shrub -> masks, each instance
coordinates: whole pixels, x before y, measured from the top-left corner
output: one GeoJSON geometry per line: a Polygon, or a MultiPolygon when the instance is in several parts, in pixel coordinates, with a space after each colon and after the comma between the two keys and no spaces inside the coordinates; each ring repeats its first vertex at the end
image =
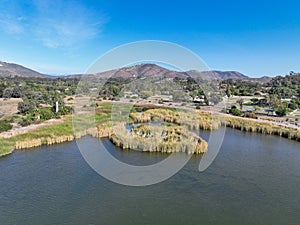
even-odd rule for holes
{"type": "Polygon", "coordinates": [[[19,125],[21,125],[23,127],[28,126],[33,122],[30,120],[26,117],[27,118],[23,118],[19,121],[19,125]]]}
{"type": "MultiPolygon", "coordinates": [[[[73,109],[71,106],[64,106],[60,107],[58,114],[59,115],[66,115],[72,113],[73,109]]],[[[94,105],[97,106],[97,103],[94,105]]],[[[87,107],[86,105],[85,107],[87,107]]]]}
{"type": "Polygon", "coordinates": [[[298,106],[295,102],[292,102],[288,103],[288,108],[294,110],[295,110],[299,107],[298,106]]]}
{"type": "Polygon", "coordinates": [[[258,117],[255,113],[251,112],[246,112],[244,115],[244,117],[249,118],[257,119],[258,117]]]}
{"type": "Polygon", "coordinates": [[[116,96],[117,97],[112,97],[112,100],[116,101],[120,101],[120,98],[116,96]]]}
{"type": "Polygon", "coordinates": [[[48,120],[52,118],[53,118],[54,114],[51,109],[52,108],[41,108],[40,111],[40,119],[43,120],[48,120]]]}
{"type": "Polygon", "coordinates": [[[229,110],[230,114],[231,114],[235,116],[241,116],[242,112],[241,114],[241,110],[235,107],[233,107],[229,110]]]}
{"type": "Polygon", "coordinates": [[[12,125],[7,121],[0,121],[0,132],[3,132],[11,129],[12,127],[12,125]]]}
{"type": "Polygon", "coordinates": [[[20,113],[24,113],[34,109],[36,106],[33,102],[30,102],[26,100],[22,102],[19,102],[18,105],[18,109],[20,113]]]}
{"type": "Polygon", "coordinates": [[[258,103],[259,101],[259,99],[257,98],[252,98],[250,99],[252,103],[253,105],[254,103],[254,105],[258,103]]]}
{"type": "Polygon", "coordinates": [[[286,108],[285,107],[281,107],[275,110],[276,115],[278,115],[280,117],[285,116],[287,112],[286,108]]]}

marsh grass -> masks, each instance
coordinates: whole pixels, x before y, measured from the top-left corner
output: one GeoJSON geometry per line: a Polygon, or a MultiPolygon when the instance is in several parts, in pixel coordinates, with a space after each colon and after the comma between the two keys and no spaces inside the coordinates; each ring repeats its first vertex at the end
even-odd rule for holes
{"type": "Polygon", "coordinates": [[[8,139],[0,138],[0,156],[4,156],[12,153],[14,149],[15,144],[15,140],[12,139],[8,139]]]}
{"type": "Polygon", "coordinates": [[[193,113],[195,112],[178,111],[180,112],[169,111],[166,109],[150,109],[143,113],[131,113],[130,115],[133,121],[140,123],[146,123],[150,121],[156,117],[166,122],[173,123],[179,125],[184,125],[190,130],[215,130],[222,126],[230,127],[236,129],[243,131],[250,132],[265,134],[270,135],[275,135],[291,139],[292,140],[300,141],[300,131],[296,129],[289,128],[272,123],[268,122],[261,121],[253,119],[238,117],[229,115],[219,114],[214,114],[207,112],[201,112],[193,113]]]}
{"type": "Polygon", "coordinates": [[[199,154],[207,152],[207,143],[197,135],[189,131],[184,127],[176,125],[170,126],[149,126],[142,124],[138,126],[131,129],[130,131],[125,128],[125,124],[119,124],[115,129],[116,132],[109,137],[112,142],[117,146],[125,150],[127,149],[150,152],[160,152],[164,153],[183,152],[189,154],[199,154]]]}
{"type": "Polygon", "coordinates": [[[229,127],[243,131],[250,132],[265,134],[270,135],[275,135],[287,138],[293,140],[300,141],[300,130],[285,127],[278,125],[272,123],[254,120],[250,120],[248,119],[230,116],[226,116],[226,124],[222,124],[228,127],[229,127]]]}

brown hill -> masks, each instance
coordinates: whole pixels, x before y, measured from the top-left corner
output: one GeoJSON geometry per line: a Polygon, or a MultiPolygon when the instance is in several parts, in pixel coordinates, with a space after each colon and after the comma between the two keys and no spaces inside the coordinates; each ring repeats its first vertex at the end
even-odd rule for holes
{"type": "MultiPolygon", "coordinates": [[[[248,77],[238,72],[232,71],[205,71],[201,72],[194,70],[183,72],[175,71],[164,68],[155,64],[141,64],[133,66],[120,68],[95,74],[98,77],[104,78],[115,77],[132,78],[153,77],[157,77],[172,78],[177,77],[184,78],[188,77],[199,78],[207,80],[210,79],[214,80],[233,79],[247,79],[248,77]]],[[[83,75],[78,74],[76,75],[71,75],[66,77],[79,77],[83,75]]]]}
{"type": "Polygon", "coordinates": [[[12,63],[2,62],[0,60],[0,77],[13,77],[17,76],[22,77],[38,77],[42,78],[47,76],[33,70],[17,64],[12,63]]]}
{"type": "MultiPolygon", "coordinates": [[[[238,72],[232,71],[204,71],[200,72],[195,70],[191,70],[186,72],[181,72],[172,70],[159,66],[155,64],[139,64],[133,66],[120,68],[107,71],[95,74],[97,77],[106,78],[113,77],[134,78],[153,77],[172,78],[176,77],[185,78],[190,76],[194,78],[200,78],[206,80],[213,80],[236,79],[247,79],[250,78],[238,72]]],[[[17,64],[12,63],[0,62],[0,77],[13,77],[17,76],[24,77],[38,77],[43,78],[50,77],[55,78],[60,76],[51,76],[45,75],[33,70],[17,64]]],[[[73,75],[64,76],[64,78],[80,78],[83,74],[75,74],[73,75]]]]}

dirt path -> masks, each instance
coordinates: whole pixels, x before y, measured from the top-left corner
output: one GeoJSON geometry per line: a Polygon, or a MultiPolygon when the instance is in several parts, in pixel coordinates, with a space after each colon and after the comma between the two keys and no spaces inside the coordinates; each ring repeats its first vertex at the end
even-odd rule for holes
{"type": "Polygon", "coordinates": [[[30,131],[35,130],[41,127],[47,126],[62,122],[63,121],[62,117],[61,119],[51,119],[38,124],[34,124],[24,127],[17,127],[5,132],[0,133],[0,138],[9,138],[16,135],[25,133],[30,131]]]}

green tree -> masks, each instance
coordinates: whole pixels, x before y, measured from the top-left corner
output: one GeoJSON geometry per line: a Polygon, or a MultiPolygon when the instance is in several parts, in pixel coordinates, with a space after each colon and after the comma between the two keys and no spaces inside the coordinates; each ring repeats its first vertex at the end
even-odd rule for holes
{"type": "Polygon", "coordinates": [[[243,109],[244,99],[243,98],[240,98],[235,102],[239,104],[240,108],[241,111],[243,109]]]}
{"type": "Polygon", "coordinates": [[[12,126],[9,122],[2,120],[0,122],[0,132],[3,132],[11,129],[12,127],[12,126]]]}
{"type": "Polygon", "coordinates": [[[284,107],[282,106],[278,108],[275,110],[276,115],[280,116],[281,117],[285,116],[287,113],[287,109],[284,107]]]}
{"type": "Polygon", "coordinates": [[[153,92],[151,91],[141,91],[139,94],[141,98],[146,99],[149,97],[153,96],[153,92]]]}
{"type": "Polygon", "coordinates": [[[3,98],[8,99],[12,97],[13,89],[14,88],[6,88],[3,92],[3,98]]]}
{"type": "Polygon", "coordinates": [[[281,102],[278,95],[276,94],[269,94],[268,99],[269,104],[270,108],[275,109],[280,107],[281,106],[281,102]]]}
{"type": "Polygon", "coordinates": [[[18,109],[20,113],[25,113],[36,108],[36,105],[34,103],[27,101],[29,100],[24,100],[23,102],[19,102],[18,105],[18,109]]]}
{"type": "Polygon", "coordinates": [[[231,96],[231,89],[229,84],[227,84],[226,89],[226,91],[225,91],[228,98],[231,96]]]}
{"type": "Polygon", "coordinates": [[[236,108],[236,106],[232,106],[230,110],[229,109],[230,114],[234,115],[235,116],[241,116],[242,113],[240,109],[236,108]]]}
{"type": "Polygon", "coordinates": [[[54,114],[51,108],[42,108],[39,110],[40,114],[40,119],[43,120],[48,120],[54,117],[54,114]]]}

